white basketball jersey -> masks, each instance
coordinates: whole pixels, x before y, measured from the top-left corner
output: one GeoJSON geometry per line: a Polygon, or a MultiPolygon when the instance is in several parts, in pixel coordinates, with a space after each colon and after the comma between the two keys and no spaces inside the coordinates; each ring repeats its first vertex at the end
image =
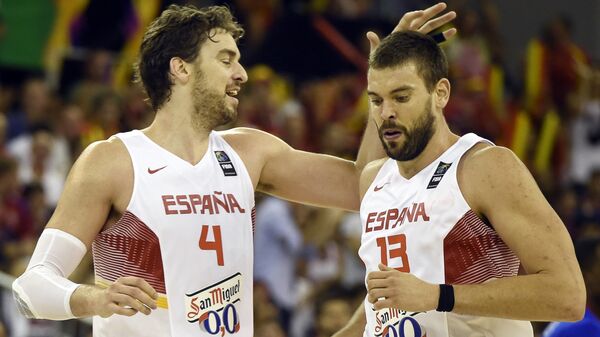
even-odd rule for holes
{"type": "Polygon", "coordinates": [[[148,316],[138,313],[131,317],[115,315],[108,318],[94,317],[93,330],[95,337],[113,336],[171,336],[175,337],[198,336],[218,336],[249,337],[253,335],[253,305],[252,301],[254,192],[250,177],[241,159],[217,132],[211,132],[207,152],[198,164],[192,165],[159,146],[139,130],[116,135],[124,142],[132,161],[134,174],[133,192],[127,210],[118,222],[99,234],[92,245],[97,285],[108,285],[123,276],[135,276],[143,278],[159,293],[158,308],[148,316]]]}
{"type": "MultiPolygon", "coordinates": [[[[517,275],[520,262],[491,226],[483,221],[470,209],[461,192],[457,180],[457,168],[462,155],[479,142],[490,142],[472,133],[462,137],[438,158],[410,179],[401,176],[395,160],[389,159],[384,163],[362,201],[361,208],[362,239],[359,254],[366,266],[367,273],[378,270],[379,263],[410,273],[425,281],[436,284],[467,284],[482,283],[492,279],[517,275]]],[[[394,309],[374,310],[366,298],[364,302],[367,321],[365,337],[389,336],[394,337],[426,336],[431,337],[532,337],[533,333],[530,322],[502,319],[470,316],[433,311],[412,313],[394,309]]]]}

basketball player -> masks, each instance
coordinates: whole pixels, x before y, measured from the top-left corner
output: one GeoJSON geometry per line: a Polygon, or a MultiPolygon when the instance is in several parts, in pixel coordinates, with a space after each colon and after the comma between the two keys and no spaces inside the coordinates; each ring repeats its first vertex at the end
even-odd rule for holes
{"type": "Polygon", "coordinates": [[[414,32],[399,32],[388,36],[372,54],[369,62],[368,85],[372,117],[379,131],[380,138],[389,158],[374,161],[365,167],[360,180],[362,237],[359,254],[367,269],[366,285],[368,292],[364,302],[347,326],[335,336],[405,336],[452,337],[477,336],[514,337],[533,336],[530,321],[573,321],[582,318],[585,305],[585,288],[570,238],[562,222],[544,198],[526,168],[510,150],[496,146],[472,133],[460,137],[451,132],[443,116],[443,110],[451,93],[446,59],[442,51],[430,37],[414,32]],[[520,265],[525,272],[519,275],[520,265]]]}
{"type": "MultiPolygon", "coordinates": [[[[27,270],[13,285],[16,300],[21,310],[29,317],[59,320],[94,315],[94,336],[253,336],[252,301],[253,227],[254,191],[261,191],[291,200],[329,207],[359,209],[358,180],[361,169],[380,146],[373,127],[365,135],[357,162],[294,150],[276,137],[254,129],[240,128],[219,132],[212,130],[236,118],[237,95],[247,78],[236,43],[243,32],[225,7],[196,8],[172,6],[150,25],[144,36],[140,54],[139,74],[157,116],[147,129],[122,133],[88,147],[73,166],[57,208],[40,238],[27,270]],[[74,284],[66,279],[90,247],[93,251],[96,279],[96,286],[74,284]]],[[[434,18],[446,5],[439,4],[402,20],[399,26],[427,32],[454,18],[453,12],[434,18]]],[[[371,32],[371,42],[378,40],[371,32]]]]}

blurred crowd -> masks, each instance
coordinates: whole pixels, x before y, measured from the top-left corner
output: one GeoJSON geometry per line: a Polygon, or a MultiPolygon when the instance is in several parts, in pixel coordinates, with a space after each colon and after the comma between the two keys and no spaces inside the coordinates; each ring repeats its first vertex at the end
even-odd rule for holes
{"type": "MultiPolygon", "coordinates": [[[[116,133],[146,127],[154,116],[142,90],[132,81],[131,68],[144,26],[169,4],[182,1],[87,0],[69,1],[17,0],[0,2],[0,271],[16,276],[23,272],[37,239],[57,203],[69,169],[86,145],[116,133]]],[[[444,45],[451,71],[452,95],[445,114],[453,131],[459,134],[473,132],[512,149],[530,169],[545,195],[565,223],[574,241],[600,235],[600,68],[582,46],[572,41],[572,21],[559,15],[545,23],[523,52],[520,72],[516,76],[507,70],[504,36],[499,32],[500,18],[494,1],[448,0],[449,8],[459,13],[455,23],[460,35],[444,45]]],[[[401,13],[430,5],[432,1],[352,0],[237,0],[233,1],[187,1],[197,5],[228,4],[247,30],[239,46],[250,78],[240,94],[239,117],[235,126],[252,126],[276,134],[295,148],[354,158],[369,111],[365,93],[368,44],[364,34],[370,28],[384,34],[392,30],[401,13]]],[[[260,337],[327,337],[343,326],[364,298],[364,267],[357,254],[361,236],[359,214],[299,205],[258,194],[255,240],[255,336],[260,337]]],[[[4,288],[0,296],[0,336],[88,336],[90,329],[86,324],[24,320],[14,309],[10,292],[4,288]]],[[[93,283],[92,261],[86,258],[72,280],[93,283]]],[[[544,325],[536,325],[539,334],[544,325]]]]}

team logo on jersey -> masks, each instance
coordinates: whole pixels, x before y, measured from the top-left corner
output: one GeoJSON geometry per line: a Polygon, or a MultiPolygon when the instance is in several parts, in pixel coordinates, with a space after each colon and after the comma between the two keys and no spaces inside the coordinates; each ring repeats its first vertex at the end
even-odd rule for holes
{"type": "Polygon", "coordinates": [[[423,312],[410,312],[392,308],[387,308],[377,311],[371,308],[375,313],[375,324],[373,334],[375,337],[398,336],[404,336],[427,337],[426,331],[414,317],[423,312]]]}
{"type": "Polygon", "coordinates": [[[217,160],[222,169],[225,176],[237,176],[237,174],[232,162],[229,156],[223,151],[214,151],[217,160]]]}
{"type": "Polygon", "coordinates": [[[241,301],[242,297],[242,277],[241,273],[237,273],[229,277],[205,288],[190,294],[186,294],[186,318],[189,323],[198,323],[200,327],[203,331],[212,335],[224,336],[225,333],[234,334],[240,330],[240,318],[235,304],[241,301]]]}
{"type": "Polygon", "coordinates": [[[384,183],[383,185],[379,186],[376,185],[373,190],[375,192],[377,192],[381,190],[381,188],[382,190],[384,186],[389,184],[389,182],[384,183]]]}
{"type": "Polygon", "coordinates": [[[443,177],[452,164],[453,163],[445,163],[440,161],[437,168],[436,169],[433,176],[430,181],[427,187],[427,189],[433,189],[437,187],[441,181],[443,177]]]}
{"type": "Polygon", "coordinates": [[[167,165],[165,165],[165,166],[154,169],[152,169],[149,167],[148,166],[147,172],[152,175],[153,174],[154,174],[167,167],[167,165]]]}

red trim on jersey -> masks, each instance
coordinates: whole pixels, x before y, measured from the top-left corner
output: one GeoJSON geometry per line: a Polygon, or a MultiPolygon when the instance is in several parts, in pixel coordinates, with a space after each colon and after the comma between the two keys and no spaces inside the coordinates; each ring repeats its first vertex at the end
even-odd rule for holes
{"type": "Polygon", "coordinates": [[[518,258],[502,240],[493,228],[482,221],[473,211],[469,210],[456,224],[448,234],[444,240],[445,282],[449,284],[471,284],[482,283],[489,279],[513,276],[517,275],[520,263],[518,258]]]}
{"type": "Polygon", "coordinates": [[[98,276],[114,283],[119,277],[128,276],[136,276],[144,279],[159,293],[166,294],[162,260],[159,239],[151,229],[131,212],[125,212],[118,222],[98,235],[95,239],[92,246],[95,272],[98,276]]]}

